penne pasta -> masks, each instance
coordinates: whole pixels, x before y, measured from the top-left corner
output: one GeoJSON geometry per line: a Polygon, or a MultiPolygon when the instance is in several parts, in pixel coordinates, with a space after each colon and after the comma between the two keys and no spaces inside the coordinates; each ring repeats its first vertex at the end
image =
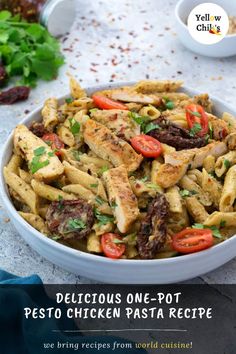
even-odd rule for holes
{"type": "Polygon", "coordinates": [[[29,184],[28,184],[22,179],[14,173],[10,171],[9,171],[7,167],[5,167],[4,170],[4,176],[5,180],[9,187],[13,189],[25,204],[29,206],[30,210],[35,214],[39,213],[38,212],[38,195],[34,192],[29,184]]]}

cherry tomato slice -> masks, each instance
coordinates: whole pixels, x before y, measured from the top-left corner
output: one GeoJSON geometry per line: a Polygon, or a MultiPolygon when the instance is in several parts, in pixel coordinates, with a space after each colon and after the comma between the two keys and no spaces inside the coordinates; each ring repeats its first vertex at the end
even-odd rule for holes
{"type": "Polygon", "coordinates": [[[151,158],[155,158],[161,155],[162,151],[162,147],[160,142],[156,139],[150,136],[143,134],[134,137],[130,140],[131,144],[136,151],[140,153],[145,157],[151,158]]]}
{"type": "Polygon", "coordinates": [[[102,235],[101,240],[102,249],[105,255],[110,258],[115,259],[117,259],[121,257],[125,251],[126,247],[125,248],[125,244],[121,243],[118,242],[123,240],[122,239],[118,234],[110,233],[106,233],[102,235]],[[118,243],[115,243],[116,239],[118,243]]]}
{"type": "Polygon", "coordinates": [[[108,110],[113,109],[129,110],[128,109],[128,107],[121,103],[110,99],[104,96],[98,95],[93,95],[92,98],[95,105],[99,108],[108,110]]]}
{"type": "Polygon", "coordinates": [[[193,130],[194,135],[200,136],[201,137],[207,134],[209,129],[208,124],[208,119],[207,115],[202,106],[194,104],[191,104],[186,107],[186,117],[189,128],[193,130]]]}
{"type": "Polygon", "coordinates": [[[46,133],[48,134],[43,134],[45,135],[41,138],[53,149],[51,150],[59,150],[54,153],[58,156],[62,155],[61,154],[60,150],[63,148],[64,148],[64,144],[58,136],[57,134],[53,133],[46,133]]]}
{"type": "Polygon", "coordinates": [[[212,230],[208,229],[193,229],[187,228],[178,233],[173,236],[172,243],[173,247],[177,252],[186,254],[189,253],[198,252],[202,250],[206,249],[212,246],[214,242],[212,232],[212,230]]]}

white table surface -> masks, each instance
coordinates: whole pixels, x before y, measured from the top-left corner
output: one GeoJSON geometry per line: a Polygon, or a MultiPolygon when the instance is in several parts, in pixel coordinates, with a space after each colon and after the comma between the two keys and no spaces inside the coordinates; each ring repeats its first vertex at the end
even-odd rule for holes
{"type": "MultiPolygon", "coordinates": [[[[155,79],[183,79],[186,85],[219,97],[232,105],[236,104],[236,57],[225,59],[213,59],[200,56],[185,49],[179,41],[175,29],[174,8],[177,1],[171,0],[119,0],[115,1],[107,0],[77,0],[78,12],[76,21],[70,33],[62,39],[62,47],[67,63],[60,71],[58,79],[48,83],[40,82],[37,89],[33,90],[28,101],[10,106],[0,106],[0,144],[4,143],[9,133],[21,119],[25,117],[27,111],[31,111],[39,105],[50,96],[59,96],[68,92],[68,80],[67,73],[70,73],[80,80],[81,84],[85,87],[99,83],[106,83],[110,81],[122,81],[137,80],[146,78],[155,79]]],[[[21,276],[26,276],[36,272],[46,283],[92,283],[92,281],[69,273],[47,261],[30,248],[21,238],[9,220],[1,199],[0,204],[0,267],[21,276]]],[[[210,273],[193,280],[193,282],[222,283],[236,283],[236,258],[229,263],[210,273]]]]}

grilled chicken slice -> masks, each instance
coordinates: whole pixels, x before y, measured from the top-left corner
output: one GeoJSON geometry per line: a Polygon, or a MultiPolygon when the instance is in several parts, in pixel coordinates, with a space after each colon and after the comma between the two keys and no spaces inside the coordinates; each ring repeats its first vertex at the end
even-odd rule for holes
{"type": "Polygon", "coordinates": [[[112,131],[103,125],[90,119],[85,123],[84,138],[85,142],[95,154],[104,159],[110,161],[113,165],[117,167],[124,164],[128,171],[129,172],[135,171],[139,166],[142,160],[142,156],[136,153],[134,149],[129,144],[112,133],[112,131]]]}
{"type": "Polygon", "coordinates": [[[170,187],[178,183],[185,174],[188,168],[191,169],[197,168],[202,166],[205,158],[209,155],[213,156],[218,157],[224,154],[227,150],[226,144],[223,142],[213,142],[203,147],[196,149],[191,149],[184,151],[180,151],[165,155],[165,164],[161,165],[159,170],[158,170],[156,183],[160,185],[161,187],[166,188],[170,187]]]}
{"type": "Polygon", "coordinates": [[[54,154],[51,148],[41,139],[32,133],[26,126],[22,125],[18,125],[15,129],[14,136],[14,147],[19,155],[21,155],[26,159],[33,174],[35,179],[46,181],[50,181],[58,178],[64,172],[64,168],[58,157],[54,154]],[[37,171],[35,173],[33,167],[36,167],[37,171]],[[41,151],[36,149],[41,148],[41,151]],[[40,169],[40,164],[43,166],[40,169]],[[38,161],[36,164],[36,159],[38,161]]]}
{"type": "Polygon", "coordinates": [[[128,178],[127,170],[125,166],[121,164],[121,166],[109,170],[103,173],[103,177],[105,182],[109,198],[109,201],[113,208],[115,218],[116,218],[118,230],[122,233],[124,233],[128,231],[130,227],[137,218],[139,214],[138,203],[136,197],[133,192],[130,185],[128,178]]]}
{"type": "Polygon", "coordinates": [[[110,109],[112,110],[97,110],[92,112],[91,114],[91,118],[102,124],[103,124],[113,132],[119,137],[128,141],[133,137],[140,134],[140,125],[138,124],[129,116],[130,112],[126,110],[110,109]]]}

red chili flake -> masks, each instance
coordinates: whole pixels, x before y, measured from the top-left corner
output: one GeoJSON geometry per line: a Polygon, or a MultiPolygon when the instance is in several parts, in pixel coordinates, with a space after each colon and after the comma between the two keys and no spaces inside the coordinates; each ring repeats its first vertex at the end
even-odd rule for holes
{"type": "Polygon", "coordinates": [[[0,104],[4,104],[9,105],[19,101],[27,100],[30,92],[30,88],[25,86],[17,86],[5,91],[2,91],[0,94],[0,104]]]}
{"type": "Polygon", "coordinates": [[[113,80],[116,76],[116,74],[112,74],[111,77],[113,80]]]}
{"type": "Polygon", "coordinates": [[[117,66],[118,64],[118,62],[117,62],[115,57],[111,59],[111,62],[113,66],[117,66]]]}

